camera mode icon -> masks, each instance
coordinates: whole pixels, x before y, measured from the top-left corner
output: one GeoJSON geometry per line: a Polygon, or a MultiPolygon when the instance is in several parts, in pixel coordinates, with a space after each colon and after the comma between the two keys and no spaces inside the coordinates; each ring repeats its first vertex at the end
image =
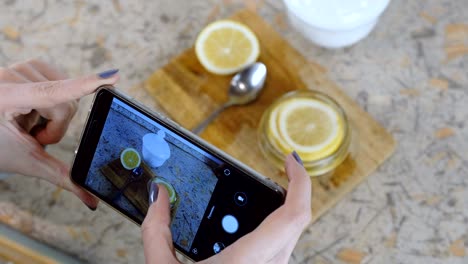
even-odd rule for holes
{"type": "Polygon", "coordinates": [[[239,206],[244,206],[247,202],[247,197],[245,193],[241,192],[236,192],[234,196],[234,202],[239,206]]]}

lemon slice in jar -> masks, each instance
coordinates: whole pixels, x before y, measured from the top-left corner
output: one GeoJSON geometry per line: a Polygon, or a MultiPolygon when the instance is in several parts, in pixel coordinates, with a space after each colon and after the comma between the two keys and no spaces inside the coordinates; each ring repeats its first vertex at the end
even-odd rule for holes
{"type": "Polygon", "coordinates": [[[169,197],[169,201],[171,205],[172,204],[175,203],[177,199],[177,195],[175,190],[173,186],[169,183],[166,181],[162,179],[157,178],[154,180],[153,181],[164,186],[168,192],[169,197]]]}
{"type": "Polygon", "coordinates": [[[276,147],[286,155],[294,150],[301,156],[304,161],[315,161],[326,157],[333,153],[338,149],[344,138],[344,122],[341,115],[335,109],[323,102],[312,98],[293,98],[283,102],[273,109],[268,120],[269,132],[267,135],[276,147]]]}
{"type": "Polygon", "coordinates": [[[232,74],[255,62],[259,55],[260,51],[258,39],[252,31],[245,25],[234,21],[226,20],[221,20],[210,24],[204,28],[198,36],[195,45],[195,52],[198,59],[208,72],[223,75],[232,74]]]}

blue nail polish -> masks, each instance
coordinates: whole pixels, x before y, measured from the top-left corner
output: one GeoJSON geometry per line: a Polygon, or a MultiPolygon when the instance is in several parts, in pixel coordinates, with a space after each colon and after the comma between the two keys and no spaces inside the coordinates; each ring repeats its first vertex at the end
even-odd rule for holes
{"type": "Polygon", "coordinates": [[[296,151],[294,151],[292,152],[293,156],[298,163],[303,166],[303,162],[299,155],[298,155],[296,151]]]}
{"type": "Polygon", "coordinates": [[[150,205],[156,201],[158,196],[159,188],[156,182],[152,181],[148,182],[148,187],[149,199],[149,203],[150,205]]]}
{"type": "Polygon", "coordinates": [[[104,79],[109,78],[116,74],[119,70],[120,69],[110,69],[112,70],[108,70],[97,74],[99,77],[104,79]]]}

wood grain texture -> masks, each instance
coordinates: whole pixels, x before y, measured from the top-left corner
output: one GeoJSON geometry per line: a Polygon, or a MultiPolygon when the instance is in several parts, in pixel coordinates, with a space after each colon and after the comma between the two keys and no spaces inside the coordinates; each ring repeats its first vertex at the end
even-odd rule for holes
{"type": "MultiPolygon", "coordinates": [[[[257,139],[257,127],[262,114],[272,102],[286,92],[296,89],[312,89],[324,92],[334,98],[345,110],[354,128],[353,143],[357,147],[353,157],[346,160],[331,176],[313,178],[312,210],[314,221],[354,188],[388,158],[394,150],[395,144],[392,136],[338,87],[326,77],[324,69],[319,65],[304,58],[262,19],[251,11],[241,11],[231,17],[249,26],[255,33],[260,41],[261,51],[259,61],[264,62],[269,70],[265,88],[258,100],[247,106],[233,107],[222,113],[201,135],[204,139],[263,174],[271,178],[283,186],[287,188],[287,179],[283,172],[277,169],[267,161],[260,151],[257,139]]],[[[227,100],[227,92],[231,76],[216,76],[205,71],[196,58],[193,48],[190,48],[150,76],[141,86],[145,87],[160,107],[174,120],[188,129],[192,129],[218,107],[227,100]]]]}
{"type": "Polygon", "coordinates": [[[40,264],[56,264],[60,262],[58,262],[42,254],[42,253],[11,240],[7,237],[0,236],[0,263],[17,263],[40,264]]]}
{"type": "MultiPolygon", "coordinates": [[[[122,194],[143,214],[147,214],[146,213],[149,207],[147,186],[147,182],[155,176],[149,167],[142,161],[141,166],[143,170],[143,173],[138,180],[129,184],[122,194]]],[[[130,175],[131,171],[125,169],[121,164],[120,159],[117,159],[102,167],[101,171],[106,178],[110,181],[120,190],[125,184],[126,180],[130,175]]]]}

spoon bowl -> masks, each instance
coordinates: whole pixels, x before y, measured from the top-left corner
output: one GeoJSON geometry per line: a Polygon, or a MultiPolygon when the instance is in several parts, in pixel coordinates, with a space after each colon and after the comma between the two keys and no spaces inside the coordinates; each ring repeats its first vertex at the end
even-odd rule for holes
{"type": "Polygon", "coordinates": [[[212,112],[210,116],[197,126],[193,131],[193,133],[198,134],[204,130],[208,124],[212,122],[219,114],[227,108],[236,105],[244,105],[253,102],[258,96],[262,89],[263,89],[267,74],[267,68],[262,62],[258,62],[253,64],[236,74],[231,80],[228,95],[228,100],[223,105],[213,112],[212,112]]]}
{"type": "Polygon", "coordinates": [[[247,104],[255,100],[262,89],[266,80],[267,72],[266,66],[262,63],[258,62],[253,64],[237,74],[233,77],[230,83],[229,98],[228,102],[231,101],[234,105],[238,105],[247,104]]]}

